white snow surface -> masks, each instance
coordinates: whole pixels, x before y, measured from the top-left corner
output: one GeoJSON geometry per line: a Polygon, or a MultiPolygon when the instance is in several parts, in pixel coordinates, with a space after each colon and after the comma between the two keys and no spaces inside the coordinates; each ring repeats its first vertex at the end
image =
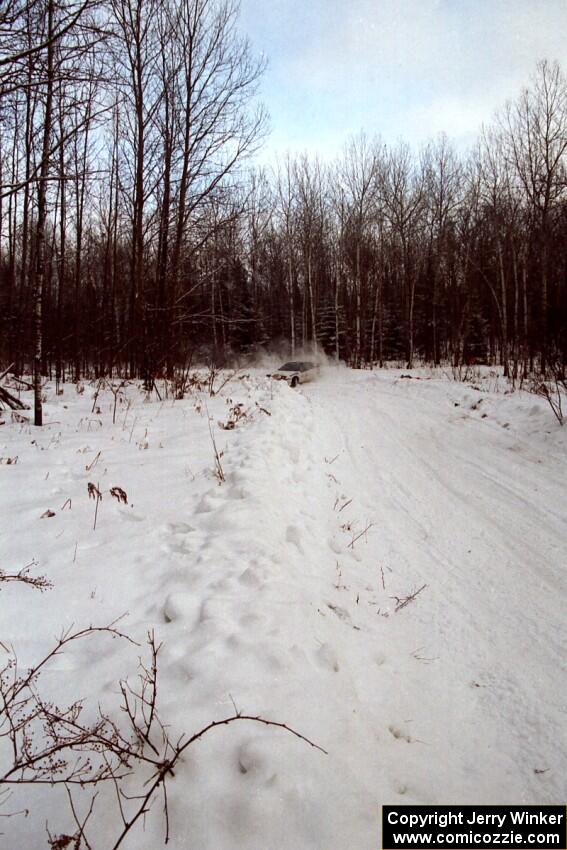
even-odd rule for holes
{"type": "MultiPolygon", "coordinates": [[[[328,367],[318,382],[293,390],[253,369],[236,375],[215,398],[196,390],[182,401],[148,399],[137,384],[128,386],[113,418],[113,394],[103,390],[92,414],[94,385],[66,385],[61,396],[48,384],[45,428],[14,422],[5,410],[0,431],[1,567],[11,573],[36,559],[31,573],[48,575],[54,587],[44,593],[13,583],[0,586],[0,657],[13,646],[22,669],[39,660],[63,628],[105,624],[124,614],[120,625],[140,646],[101,635],[82,641],[52,660],[40,677],[39,688],[62,705],[84,697],[87,713],[100,706],[119,717],[119,679],[134,680],[149,628],[160,642],[158,708],[174,739],[239,711],[287,724],[327,751],[323,753],[281,729],[240,721],[213,730],[189,748],[168,785],[170,847],[177,850],[376,850],[381,803],[563,803],[567,797],[566,631],[567,435],[543,400],[523,392],[507,393],[504,381],[487,373],[470,386],[426,370],[352,371],[328,367]],[[209,419],[222,459],[226,482],[215,479],[209,419]],[[247,412],[230,432],[218,427],[237,402],[247,412]],[[95,504],[86,492],[91,481],[104,493],[93,531],[95,504]],[[119,504],[107,491],[115,485],[127,491],[128,505],[119,504]],[[401,611],[396,603],[422,589],[401,611]]],[[[29,809],[29,815],[1,819],[2,847],[36,850],[47,847],[46,820],[52,835],[74,831],[64,788],[15,788],[3,811],[29,809]]],[[[86,832],[94,850],[109,849],[121,828],[113,789],[102,789],[86,832]]],[[[163,798],[157,795],[149,813],[131,832],[123,847],[151,850],[164,844],[163,798]]],[[[87,810],[93,790],[75,791],[78,810],[87,810]]],[[[0,744],[0,773],[10,761],[6,741],[0,744]]],[[[139,794],[134,774],[126,788],[139,794]]]]}

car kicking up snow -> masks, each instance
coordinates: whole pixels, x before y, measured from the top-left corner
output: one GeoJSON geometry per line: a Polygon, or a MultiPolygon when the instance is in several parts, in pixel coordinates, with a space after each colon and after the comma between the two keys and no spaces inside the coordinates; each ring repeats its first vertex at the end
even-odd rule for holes
{"type": "Polygon", "coordinates": [[[302,361],[288,362],[281,366],[271,377],[276,380],[286,380],[291,387],[296,387],[298,384],[307,382],[316,378],[319,373],[319,366],[312,362],[302,361]]]}

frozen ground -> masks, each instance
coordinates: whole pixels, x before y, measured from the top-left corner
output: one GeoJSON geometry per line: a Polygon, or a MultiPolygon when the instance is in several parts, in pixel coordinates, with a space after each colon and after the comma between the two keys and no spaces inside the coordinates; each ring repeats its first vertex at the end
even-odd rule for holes
{"type": "MultiPolygon", "coordinates": [[[[327,369],[319,381],[296,390],[269,383],[261,369],[233,379],[215,399],[197,391],[182,401],[146,400],[138,387],[130,386],[113,419],[111,392],[99,396],[100,413],[91,413],[93,386],[80,395],[69,384],[61,397],[47,387],[46,426],[42,431],[6,420],[0,429],[0,499],[2,568],[12,572],[36,559],[32,572],[48,575],[55,587],[43,593],[16,584],[3,585],[0,596],[0,654],[13,645],[24,668],[38,659],[64,626],[102,625],[127,612],[121,627],[142,644],[149,628],[161,642],[158,709],[173,733],[191,733],[238,710],[287,723],[328,751],[327,756],[281,730],[243,722],[216,729],[190,748],[169,787],[170,845],[177,850],[374,850],[378,847],[380,803],[562,803],[567,796],[566,555],[567,428],[561,429],[543,400],[521,393],[507,394],[503,383],[487,373],[471,387],[422,370],[367,372],[327,369]],[[215,479],[208,415],[210,414],[227,481],[215,479]],[[230,432],[219,427],[237,402],[246,413],[230,432]],[[104,492],[93,532],[94,502],[87,497],[88,481],[104,492]],[[127,491],[127,506],[109,497],[112,485],[127,491]],[[396,612],[397,602],[420,590],[416,598],[396,612]]],[[[81,697],[117,712],[119,679],[135,674],[140,648],[101,635],[54,659],[39,681],[60,703],[81,697]]],[[[63,789],[35,788],[15,792],[3,810],[29,808],[30,815],[2,819],[5,847],[35,850],[47,847],[46,820],[54,834],[73,830],[63,789]]],[[[102,792],[87,832],[94,850],[108,850],[120,824],[112,794],[102,792]]],[[[157,797],[151,811],[123,846],[153,850],[163,841],[162,799],[157,797]]],[[[77,806],[84,812],[92,792],[77,791],[77,806]]]]}

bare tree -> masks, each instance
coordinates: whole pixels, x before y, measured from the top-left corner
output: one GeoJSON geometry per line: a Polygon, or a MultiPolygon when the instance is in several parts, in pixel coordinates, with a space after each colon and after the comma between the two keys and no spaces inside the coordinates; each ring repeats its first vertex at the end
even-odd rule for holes
{"type": "Polygon", "coordinates": [[[291,159],[288,154],[283,164],[279,164],[276,176],[276,184],[277,198],[276,213],[280,220],[283,231],[283,237],[285,245],[285,258],[288,300],[289,304],[289,329],[291,356],[295,357],[296,343],[295,300],[294,296],[295,288],[295,244],[297,223],[295,214],[296,194],[293,176],[293,167],[291,159]]]}
{"type": "Polygon", "coordinates": [[[545,372],[548,354],[548,322],[550,259],[549,254],[553,227],[567,187],[565,177],[565,154],[567,150],[567,82],[558,64],[544,61],[539,64],[531,87],[525,89],[517,101],[508,105],[500,119],[500,124],[503,128],[506,154],[514,170],[525,195],[537,240],[540,271],[540,317],[541,369],[545,372]]]}
{"type": "Polygon", "coordinates": [[[425,200],[424,191],[424,172],[420,165],[413,162],[409,147],[401,143],[395,150],[390,152],[385,171],[382,194],[383,211],[390,227],[396,250],[399,254],[401,282],[404,299],[404,307],[406,327],[406,353],[408,369],[412,367],[415,347],[415,302],[416,288],[424,259],[423,238],[425,200]]]}
{"type": "Polygon", "coordinates": [[[465,181],[461,164],[446,135],[442,134],[436,141],[429,144],[424,151],[423,160],[425,179],[427,227],[428,226],[431,298],[431,357],[436,366],[440,361],[440,354],[438,332],[438,319],[440,290],[446,286],[451,267],[454,261],[453,250],[454,217],[463,199],[465,181]]]}
{"type": "Polygon", "coordinates": [[[355,325],[356,341],[353,362],[356,367],[360,364],[363,348],[363,309],[370,271],[368,260],[365,264],[363,254],[367,250],[372,225],[377,216],[378,188],[381,165],[381,145],[379,141],[371,145],[363,134],[350,140],[345,149],[344,155],[339,165],[337,177],[341,188],[342,218],[342,236],[344,244],[344,254],[348,264],[355,294],[355,325]]]}

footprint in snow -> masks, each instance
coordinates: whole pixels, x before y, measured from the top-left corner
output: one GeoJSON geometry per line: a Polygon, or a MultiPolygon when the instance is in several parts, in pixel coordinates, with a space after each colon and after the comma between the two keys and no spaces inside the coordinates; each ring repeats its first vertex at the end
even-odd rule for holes
{"type": "Polygon", "coordinates": [[[240,583],[250,587],[257,587],[261,585],[261,580],[256,571],[252,567],[248,567],[239,577],[238,579],[240,583]]]}
{"type": "Polygon", "coordinates": [[[195,531],[195,528],[189,524],[185,522],[174,522],[165,524],[165,533],[181,534],[185,535],[195,531]]]}
{"type": "Polygon", "coordinates": [[[335,672],[339,672],[340,668],[337,656],[333,648],[327,643],[323,643],[316,652],[316,658],[319,665],[325,669],[335,672]]]}
{"type": "Polygon", "coordinates": [[[269,745],[264,741],[252,739],[238,747],[237,759],[238,769],[241,774],[257,780],[266,785],[271,785],[276,781],[277,775],[272,766],[272,755],[268,748],[269,745]]]}
{"type": "Polygon", "coordinates": [[[249,498],[254,495],[254,491],[252,487],[246,486],[241,484],[237,484],[229,489],[227,493],[227,498],[230,500],[241,500],[249,498]]]}
{"type": "Polygon", "coordinates": [[[285,664],[285,660],[276,653],[269,653],[268,655],[260,657],[261,659],[269,671],[271,671],[274,675],[285,669],[287,669],[285,664]]]}
{"type": "Polygon", "coordinates": [[[187,545],[184,540],[170,540],[163,543],[161,547],[163,551],[171,553],[184,554],[188,554],[191,550],[187,545]]]}
{"type": "MultiPolygon", "coordinates": [[[[306,654],[302,646],[295,644],[290,647],[289,652],[292,658],[297,662],[301,664],[305,663],[307,659],[306,654]]],[[[276,635],[279,634],[279,630],[276,632],[274,632],[274,636],[278,636],[276,635]]]]}
{"type": "Polygon", "coordinates": [[[124,508],[120,508],[119,512],[122,517],[132,522],[143,522],[146,518],[145,516],[134,512],[132,510],[128,510],[124,508]]]}
{"type": "Polygon", "coordinates": [[[224,643],[228,649],[237,651],[243,647],[243,643],[242,639],[237,632],[232,632],[224,638],[224,643]]]}
{"type": "Polygon", "coordinates": [[[259,626],[265,622],[265,618],[255,613],[246,613],[240,617],[238,622],[240,627],[246,628],[259,626]]]}
{"type": "Polygon", "coordinates": [[[407,743],[411,743],[413,739],[407,732],[405,732],[398,727],[394,725],[390,725],[388,728],[392,736],[397,740],[403,740],[407,742],[407,743]]]}
{"type": "Polygon", "coordinates": [[[299,462],[300,454],[299,449],[296,445],[292,445],[288,447],[289,452],[292,463],[296,464],[299,462]]]}
{"type": "Polygon", "coordinates": [[[286,534],[286,541],[295,545],[303,555],[304,551],[301,542],[301,531],[295,526],[291,525],[287,527],[286,534]]]}
{"type": "Polygon", "coordinates": [[[180,591],[172,593],[167,597],[163,606],[163,618],[166,623],[172,623],[182,619],[184,626],[190,628],[194,626],[198,620],[200,615],[200,603],[198,599],[195,595],[180,591]]]}
{"type": "Polygon", "coordinates": [[[203,495],[195,509],[195,513],[208,513],[214,511],[219,505],[221,501],[218,496],[213,495],[212,493],[208,493],[203,495]]]}

